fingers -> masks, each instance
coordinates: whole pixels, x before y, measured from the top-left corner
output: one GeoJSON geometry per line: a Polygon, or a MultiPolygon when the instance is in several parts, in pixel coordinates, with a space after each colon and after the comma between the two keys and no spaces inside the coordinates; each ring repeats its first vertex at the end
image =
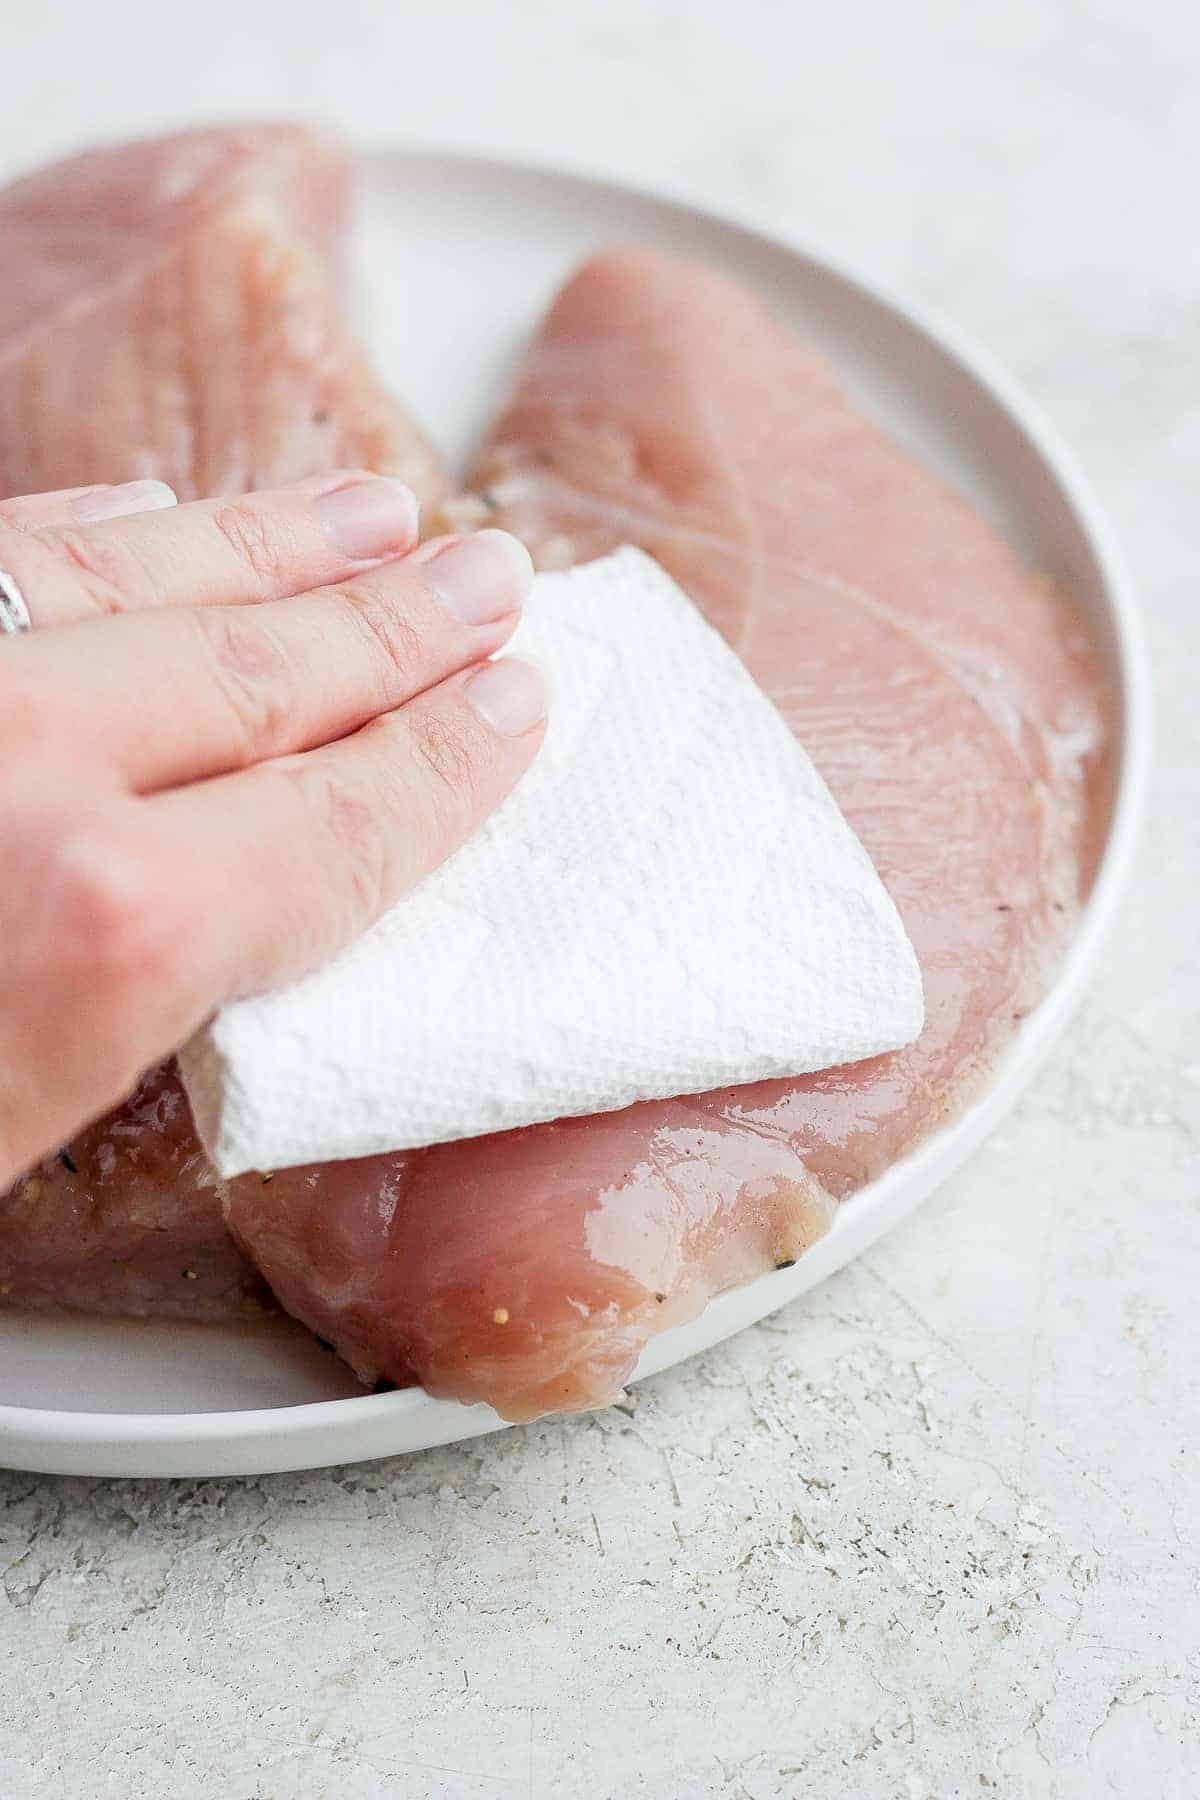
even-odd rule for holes
{"type": "Polygon", "coordinates": [[[223,1002],[301,974],[341,948],[455,849],[519,779],[541,744],[544,701],[540,679],[530,666],[509,659],[463,671],[334,745],[149,798],[81,792],[74,764],[16,765],[6,797],[4,882],[0,882],[0,1050],[0,1183],[129,1089],[140,1073],[170,1052],[223,1002]]]}
{"type": "Polygon", "coordinates": [[[176,998],[184,1013],[162,1022],[163,1044],[177,1042],[218,1004],[295,978],[336,953],[456,850],[524,774],[544,735],[545,699],[541,678],[532,666],[510,657],[454,676],[334,745],[155,797],[146,803],[156,857],[165,868],[188,867],[187,989],[176,998]]]}
{"type": "Polygon", "coordinates": [[[88,523],[172,507],[177,504],[176,494],[166,483],[155,480],[142,480],[116,485],[96,485],[16,497],[0,502],[0,524],[26,531],[88,523]]]}
{"type": "Polygon", "coordinates": [[[130,789],[143,793],[246,767],[262,759],[301,750],[341,737],[456,671],[494,654],[511,634],[532,578],[532,563],[517,539],[488,530],[358,574],[339,586],[252,607],[168,608],[26,637],[13,647],[4,671],[9,718],[55,717],[57,736],[86,749],[93,770],[102,762],[130,789]]]}
{"type": "Polygon", "coordinates": [[[271,492],[230,500],[205,501],[88,524],[58,524],[6,533],[0,540],[0,565],[18,582],[35,626],[56,625],[156,607],[251,603],[294,595],[323,583],[339,581],[357,569],[410,550],[417,539],[417,505],[412,493],[398,482],[361,471],[342,471],[271,492]]]}

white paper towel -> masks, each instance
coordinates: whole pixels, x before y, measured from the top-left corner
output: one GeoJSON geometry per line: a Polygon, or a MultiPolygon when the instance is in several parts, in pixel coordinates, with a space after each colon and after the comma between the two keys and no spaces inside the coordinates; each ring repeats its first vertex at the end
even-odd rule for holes
{"type": "Polygon", "coordinates": [[[543,664],[553,697],[548,741],[521,786],[469,844],[337,961],[288,989],[227,1007],[183,1052],[182,1070],[200,1132],[222,1176],[411,1147],[659,1097],[823,1068],[902,1046],[920,1032],[923,1009],[919,967],[891,900],[812,764],[742,664],[655,562],[631,548],[581,568],[538,577],[513,648],[543,664]]]}

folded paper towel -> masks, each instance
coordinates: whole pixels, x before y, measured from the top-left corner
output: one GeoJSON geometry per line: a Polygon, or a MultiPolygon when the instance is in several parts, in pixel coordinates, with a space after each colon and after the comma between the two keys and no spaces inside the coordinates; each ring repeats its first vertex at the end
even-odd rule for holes
{"type": "Polygon", "coordinates": [[[920,1032],[923,1007],[918,964],[890,897],[809,759],[739,660],[656,563],[629,547],[586,567],[538,577],[513,647],[544,666],[552,698],[548,740],[522,785],[469,844],[334,963],[285,990],[228,1006],[184,1050],[181,1067],[201,1135],[222,1175],[407,1148],[660,1097],[819,1069],[903,1046],[920,1032]]]}

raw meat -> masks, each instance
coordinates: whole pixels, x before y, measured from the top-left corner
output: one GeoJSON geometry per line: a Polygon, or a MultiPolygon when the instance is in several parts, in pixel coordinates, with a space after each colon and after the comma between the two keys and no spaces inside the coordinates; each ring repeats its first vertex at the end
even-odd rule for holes
{"type": "Polygon", "coordinates": [[[632,540],[657,557],[727,635],[805,743],[889,885],[918,951],[926,981],[927,1030],[911,1050],[812,1077],[714,1093],[392,1157],[244,1179],[231,1187],[229,1221],[285,1306],[336,1345],[364,1378],[419,1379],[432,1394],[489,1402],[510,1419],[611,1399],[652,1333],[699,1311],[711,1294],[794,1258],[825,1225],[832,1201],[868,1180],[964,1103],[1042,990],[1086,888],[1103,741],[1103,703],[1080,621],[1047,585],[1028,573],[976,514],[857,416],[826,372],[747,295],[717,276],[643,252],[620,252],[588,264],[558,299],[475,472],[489,519],[520,531],[546,565],[569,563],[632,540]]]}
{"type": "Polygon", "coordinates": [[[765,592],[783,574],[808,577],[914,627],[933,651],[939,651],[1054,796],[1055,852],[1075,858],[1102,738],[1093,653],[1081,620],[1047,580],[1032,573],[966,500],[916,462],[853,407],[828,367],[780,325],[754,295],[713,271],[638,249],[612,251],[587,265],[560,293],[473,473],[473,482],[546,567],[588,559],[623,537],[654,549],[743,655],[765,592]]]}
{"type": "Polygon", "coordinates": [[[400,475],[431,506],[445,490],[442,466],[422,435],[382,388],[347,330],[340,304],[352,165],[339,147],[298,126],[264,125],[183,134],[86,153],[37,172],[0,192],[0,237],[7,275],[0,287],[0,495],[152,476],[169,482],[183,498],[208,497],[276,485],[336,466],[366,466],[400,475]]]}
{"type": "Polygon", "coordinates": [[[166,1315],[208,1320],[257,1315],[272,1303],[264,1283],[233,1245],[222,1219],[222,1191],[195,1136],[184,1093],[171,1066],[149,1074],[125,1104],[77,1135],[60,1155],[48,1158],[0,1201],[0,1294],[6,1304],[44,1310],[70,1307],[93,1313],[123,1316],[166,1315]]]}

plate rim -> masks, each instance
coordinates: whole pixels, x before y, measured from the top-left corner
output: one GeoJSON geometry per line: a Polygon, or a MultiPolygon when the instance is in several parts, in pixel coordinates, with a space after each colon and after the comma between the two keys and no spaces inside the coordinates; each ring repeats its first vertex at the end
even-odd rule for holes
{"type": "MultiPolygon", "coordinates": [[[[677,181],[647,182],[572,162],[444,145],[365,142],[350,146],[363,160],[418,162],[497,174],[550,178],[676,209],[800,259],[886,311],[974,382],[1016,426],[1056,485],[1096,565],[1111,635],[1120,711],[1111,819],[1093,886],[1053,985],[1014,1036],[984,1092],[971,1106],[839,1205],[832,1228],[791,1270],[767,1274],[715,1298],[701,1316],[710,1325],[702,1343],[680,1348],[680,1341],[699,1321],[661,1334],[646,1348],[631,1382],[683,1362],[797,1298],[851,1260],[909,1214],[968,1157],[1023,1090],[1080,1000],[1132,871],[1148,785],[1151,743],[1151,680],[1137,590],[1116,533],[1074,451],[1042,408],[987,348],[940,313],[835,250],[790,229],[772,230],[738,207],[715,206],[677,181]],[[740,1295],[739,1318],[721,1330],[721,1315],[740,1295]],[[746,1296],[765,1294],[762,1305],[746,1308],[746,1296]]],[[[435,1399],[419,1387],[391,1392],[240,1410],[142,1413],[80,1412],[0,1403],[0,1466],[39,1472],[139,1478],[178,1475],[205,1478],[327,1466],[468,1439],[509,1425],[488,1407],[435,1399]],[[396,1443],[404,1421],[424,1415],[431,1421],[419,1444],[396,1443]]]]}

